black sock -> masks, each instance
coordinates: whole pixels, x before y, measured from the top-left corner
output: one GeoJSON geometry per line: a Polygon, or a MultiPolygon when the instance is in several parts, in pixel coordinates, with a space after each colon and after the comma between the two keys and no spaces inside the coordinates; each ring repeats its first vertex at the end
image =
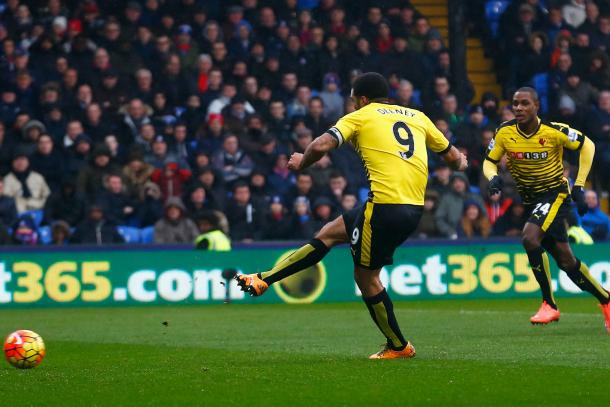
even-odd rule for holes
{"type": "Polygon", "coordinates": [[[383,289],[380,293],[372,297],[363,298],[373,320],[379,329],[386,338],[388,346],[392,349],[396,350],[400,350],[404,349],[408,342],[404,338],[401,332],[395,317],[393,309],[393,304],[385,289],[383,289]]]}
{"type": "Polygon", "coordinates": [[[534,275],[541,289],[543,300],[547,302],[552,308],[557,309],[553,294],[550,272],[550,265],[548,256],[542,247],[539,247],[535,249],[526,251],[534,275]]]}
{"type": "Polygon", "coordinates": [[[590,274],[586,264],[577,259],[577,265],[571,270],[565,270],[570,279],[582,290],[590,293],[597,298],[600,303],[603,304],[610,302],[610,295],[590,274]]]}
{"type": "Polygon", "coordinates": [[[314,238],[307,244],[298,249],[279,263],[269,271],[260,273],[261,277],[266,283],[270,285],[289,276],[314,265],[320,261],[330,250],[321,240],[314,238]]]}

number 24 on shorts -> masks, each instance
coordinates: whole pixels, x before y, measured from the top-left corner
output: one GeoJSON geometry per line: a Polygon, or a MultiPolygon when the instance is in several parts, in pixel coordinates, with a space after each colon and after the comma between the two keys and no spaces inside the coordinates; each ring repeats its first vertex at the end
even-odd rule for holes
{"type": "Polygon", "coordinates": [[[543,214],[543,215],[547,215],[550,209],[551,205],[550,203],[537,203],[535,208],[532,212],[532,214],[535,214],[539,212],[543,214]]]}

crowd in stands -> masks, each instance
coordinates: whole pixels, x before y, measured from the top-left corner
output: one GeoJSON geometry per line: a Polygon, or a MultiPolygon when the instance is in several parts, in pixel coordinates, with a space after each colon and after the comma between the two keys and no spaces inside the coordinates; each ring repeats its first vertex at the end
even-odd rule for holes
{"type": "MultiPolygon", "coordinates": [[[[471,165],[466,173],[453,173],[437,156],[430,155],[431,176],[423,216],[417,235],[421,238],[465,238],[518,235],[527,217],[508,176],[503,197],[491,199],[482,194],[481,165],[496,125],[514,117],[509,107],[500,108],[500,100],[490,92],[477,101],[469,84],[464,95],[455,96],[450,55],[438,31],[406,0],[351,1],[331,0],[153,0],[133,1],[59,0],[31,1],[7,0],[0,7],[0,244],[41,244],[43,228],[50,243],[112,244],[131,240],[121,231],[135,227],[155,243],[192,243],[211,219],[236,242],[307,239],[329,220],[367,199],[368,183],[360,159],[351,146],[340,147],[308,170],[295,174],[286,168],[291,152],[300,152],[339,118],[354,109],[348,96],[351,82],[361,72],[380,71],[389,79],[392,103],[425,111],[451,142],[467,153],[471,165]]],[[[553,106],[549,113],[584,129],[598,143],[598,155],[610,163],[610,68],[605,44],[610,45],[610,20],[602,3],[594,14],[592,3],[575,0],[562,6],[545,8],[535,0],[510,4],[500,36],[504,48],[508,87],[527,83],[539,70],[550,74],[553,106]]],[[[608,235],[608,217],[600,210],[596,192],[588,191],[589,212],[581,222],[600,241],[608,235]]]]}

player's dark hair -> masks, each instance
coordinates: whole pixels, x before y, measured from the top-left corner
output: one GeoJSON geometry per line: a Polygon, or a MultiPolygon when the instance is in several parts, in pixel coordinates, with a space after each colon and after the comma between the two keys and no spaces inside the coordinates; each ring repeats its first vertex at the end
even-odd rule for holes
{"type": "Polygon", "coordinates": [[[532,97],[532,98],[536,103],[539,99],[538,93],[534,88],[530,87],[522,87],[518,89],[517,90],[515,93],[520,92],[529,93],[532,97]]]}
{"type": "Polygon", "coordinates": [[[353,92],[354,96],[364,96],[370,99],[379,99],[388,98],[389,94],[389,86],[385,78],[381,74],[374,72],[368,72],[358,76],[353,83],[353,92]]]}

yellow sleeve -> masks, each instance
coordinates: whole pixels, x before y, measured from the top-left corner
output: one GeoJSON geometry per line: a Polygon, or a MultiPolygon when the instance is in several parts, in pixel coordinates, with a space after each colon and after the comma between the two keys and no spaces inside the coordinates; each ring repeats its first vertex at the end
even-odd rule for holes
{"type": "Polygon", "coordinates": [[[503,138],[501,130],[496,130],[496,133],[494,137],[491,141],[488,147],[486,159],[490,161],[495,164],[499,162],[503,156],[505,152],[503,145],[503,138]]]}
{"type": "Polygon", "coordinates": [[[357,134],[360,128],[361,122],[361,116],[360,111],[355,111],[350,113],[339,119],[335,125],[328,130],[328,133],[332,135],[338,142],[338,146],[340,146],[345,142],[350,140],[353,136],[357,134]]]}
{"type": "Polygon", "coordinates": [[[560,145],[571,150],[578,150],[582,148],[585,138],[585,136],[579,131],[568,126],[568,125],[561,123],[552,122],[556,129],[559,130],[556,134],[560,145]]]}
{"type": "Polygon", "coordinates": [[[579,186],[584,187],[586,180],[591,168],[595,152],[595,145],[589,138],[585,136],[582,146],[580,150],[579,159],[579,165],[577,177],[575,181],[575,186],[579,186]]]}
{"type": "Polygon", "coordinates": [[[424,119],[426,127],[426,144],[433,152],[438,153],[444,153],[448,151],[450,147],[450,143],[447,139],[443,134],[434,124],[428,117],[424,115],[424,119]]]}

